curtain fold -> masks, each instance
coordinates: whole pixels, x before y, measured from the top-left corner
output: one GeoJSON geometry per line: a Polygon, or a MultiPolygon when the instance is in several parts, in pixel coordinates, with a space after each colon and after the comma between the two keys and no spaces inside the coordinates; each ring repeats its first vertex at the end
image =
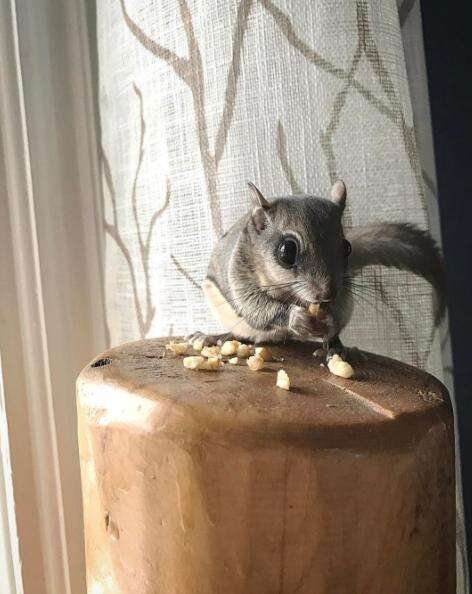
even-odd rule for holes
{"type": "MultiPolygon", "coordinates": [[[[99,65],[99,97],[102,129],[103,209],[106,250],[104,266],[107,320],[111,344],[145,336],[183,334],[193,330],[214,331],[219,329],[205,304],[200,287],[214,242],[251,205],[245,180],[253,180],[267,196],[302,193],[326,195],[332,182],[339,177],[346,182],[349,199],[344,224],[350,228],[374,221],[409,221],[439,233],[431,134],[419,2],[387,0],[328,1],[252,0],[169,0],[161,1],[102,0],[97,6],[97,30],[99,65]]],[[[344,334],[346,344],[382,353],[424,368],[449,381],[451,368],[446,327],[440,332],[434,329],[432,295],[428,283],[402,272],[373,267],[361,275],[367,292],[357,299],[355,314],[344,334]]],[[[460,565],[461,592],[465,592],[464,567],[460,565]]]]}

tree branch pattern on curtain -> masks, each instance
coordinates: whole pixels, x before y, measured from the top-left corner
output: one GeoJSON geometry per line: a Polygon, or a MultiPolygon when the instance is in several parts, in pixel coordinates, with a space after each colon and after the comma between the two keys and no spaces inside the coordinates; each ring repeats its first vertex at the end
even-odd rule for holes
{"type": "MultiPolygon", "coordinates": [[[[338,66],[315,50],[299,37],[289,16],[269,0],[256,0],[273,19],[289,44],[314,66],[332,75],[343,83],[333,102],[327,126],[319,131],[320,141],[331,184],[338,178],[339,172],[333,139],[339,128],[348,94],[354,91],[395,126],[402,142],[415,178],[418,195],[424,208],[423,176],[416,149],[413,126],[408,125],[394,86],[374,40],[369,23],[367,1],[361,0],[356,1],[357,41],[350,65],[347,69],[338,66]],[[362,57],[368,61],[385,95],[381,98],[355,77],[362,57]]],[[[189,88],[192,96],[196,131],[211,213],[213,231],[217,237],[223,232],[218,191],[218,167],[224,152],[234,112],[239,77],[241,72],[241,53],[253,0],[243,0],[239,3],[232,38],[232,55],[227,74],[223,108],[214,142],[214,151],[211,150],[205,107],[204,79],[205,71],[188,4],[185,0],[179,0],[180,15],[187,42],[188,57],[182,57],[149,37],[130,15],[125,0],[119,0],[124,21],[129,30],[138,42],[157,59],[164,61],[189,88]]],[[[168,178],[164,206],[155,212],[149,224],[146,239],[142,236],[137,209],[137,182],[142,163],[146,126],[143,118],[142,93],[134,83],[133,88],[140,104],[140,127],[139,152],[130,203],[136,228],[140,254],[139,265],[143,268],[145,279],[143,296],[139,295],[134,266],[139,263],[133,261],[119,230],[115,192],[108,158],[102,148],[102,156],[104,177],[113,208],[113,223],[104,222],[106,232],[113,239],[125,258],[128,266],[139,333],[142,338],[149,333],[156,313],[150,283],[149,252],[156,221],[166,211],[170,201],[170,186],[168,178]]],[[[433,332],[421,354],[414,348],[415,342],[409,333],[402,312],[383,285],[382,279],[374,270],[368,284],[379,296],[399,327],[402,339],[412,347],[412,363],[422,366],[426,363],[433,340],[433,332]]],[[[277,151],[280,165],[294,195],[303,193],[287,154],[287,146],[283,123],[277,120],[277,151]]],[[[200,291],[200,284],[179,260],[172,253],[170,257],[178,273],[200,291]]],[[[344,218],[346,226],[352,226],[349,204],[344,218]]],[[[405,2],[400,10],[404,20],[411,3],[405,2]]]]}

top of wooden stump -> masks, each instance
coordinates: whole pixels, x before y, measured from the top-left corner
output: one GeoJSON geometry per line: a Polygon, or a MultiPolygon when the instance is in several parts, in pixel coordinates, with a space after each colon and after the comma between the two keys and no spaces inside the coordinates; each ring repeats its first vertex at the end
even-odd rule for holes
{"type": "Polygon", "coordinates": [[[105,352],[82,371],[78,380],[79,405],[94,422],[133,425],[137,431],[195,431],[223,434],[226,439],[268,438],[323,442],[328,447],[349,447],[354,444],[379,447],[392,446],[391,439],[402,445],[416,439],[435,422],[453,423],[447,391],[441,383],[428,373],[396,361],[369,353],[351,352],[356,374],[355,379],[336,378],[313,357],[313,345],[293,343],[269,347],[275,356],[284,358],[284,363],[268,362],[263,370],[253,373],[243,360],[238,366],[226,365],[218,372],[193,371],[183,368],[182,357],[177,357],[164,348],[169,339],[148,339],[125,344],[105,352]],[[276,387],[276,370],[284,368],[293,383],[289,393],[276,387]]]}

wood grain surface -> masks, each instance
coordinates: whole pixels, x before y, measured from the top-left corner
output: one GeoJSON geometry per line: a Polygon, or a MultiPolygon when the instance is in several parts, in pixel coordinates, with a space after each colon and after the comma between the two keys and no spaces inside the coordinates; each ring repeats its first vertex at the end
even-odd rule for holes
{"type": "Polygon", "coordinates": [[[349,381],[333,376],[314,359],[310,345],[290,344],[273,347],[273,354],[284,357],[284,363],[268,363],[261,372],[252,372],[246,365],[228,366],[215,373],[183,369],[182,359],[165,351],[165,340],[143,340],[107,351],[85,368],[78,379],[79,434],[85,517],[86,550],[89,594],[452,594],[455,590],[455,524],[453,431],[451,407],[444,386],[430,375],[403,364],[367,353],[351,352],[357,376],[349,381]],[[289,374],[293,387],[290,393],[275,387],[276,371],[282,367],[289,374]]]}

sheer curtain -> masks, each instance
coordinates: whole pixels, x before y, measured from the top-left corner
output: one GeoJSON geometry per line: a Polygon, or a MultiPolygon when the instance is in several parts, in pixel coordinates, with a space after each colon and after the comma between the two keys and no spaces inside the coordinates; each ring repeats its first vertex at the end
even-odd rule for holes
{"type": "MultiPolygon", "coordinates": [[[[106,240],[104,266],[106,315],[111,344],[140,337],[179,334],[195,329],[217,330],[200,288],[215,239],[249,208],[246,180],[253,180],[268,196],[304,192],[325,195],[336,177],[346,180],[349,201],[344,223],[350,227],[377,220],[408,221],[439,233],[433,157],[419,0],[340,1],[240,0],[170,0],[160,1],[102,0],[97,6],[97,27],[103,185],[102,217],[106,240]]],[[[431,291],[425,282],[397,271],[373,268],[363,273],[366,286],[375,288],[375,293],[358,302],[353,320],[344,335],[345,343],[392,356],[422,367],[451,384],[447,330],[434,330],[431,291]]],[[[465,591],[461,504],[459,496],[459,591],[465,591]]]]}

